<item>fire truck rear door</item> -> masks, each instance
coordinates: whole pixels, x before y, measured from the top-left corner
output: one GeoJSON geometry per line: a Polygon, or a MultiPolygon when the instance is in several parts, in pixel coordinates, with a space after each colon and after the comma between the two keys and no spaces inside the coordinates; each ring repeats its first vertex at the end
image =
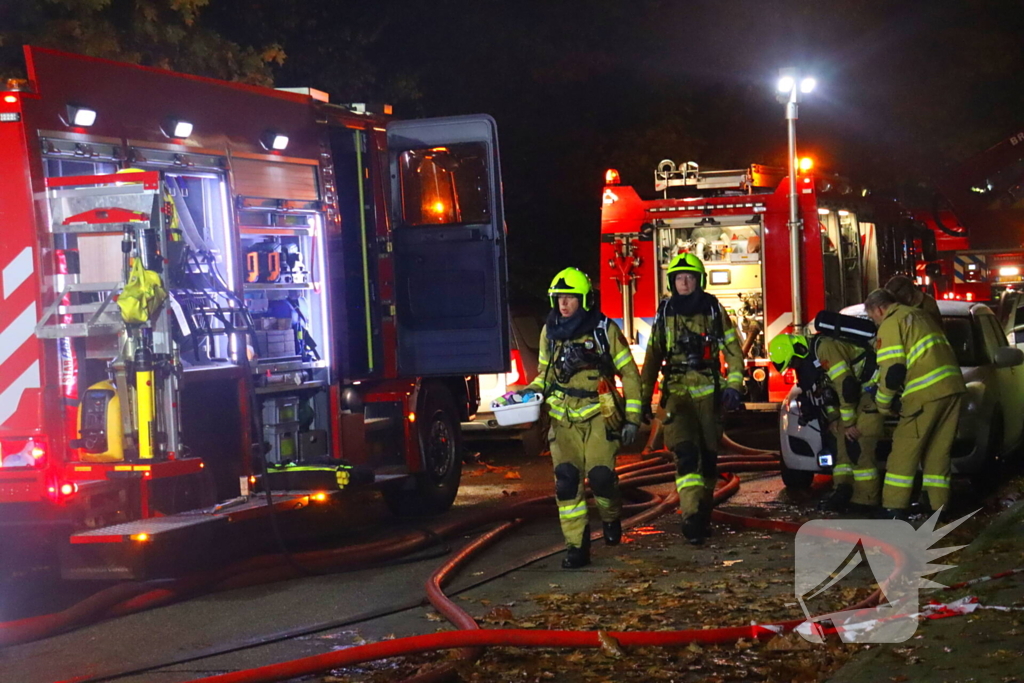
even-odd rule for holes
{"type": "Polygon", "coordinates": [[[476,115],[389,123],[387,130],[391,181],[392,241],[395,257],[399,372],[408,376],[455,375],[502,372],[509,368],[509,327],[507,317],[505,235],[496,125],[490,116],[476,115]]]}

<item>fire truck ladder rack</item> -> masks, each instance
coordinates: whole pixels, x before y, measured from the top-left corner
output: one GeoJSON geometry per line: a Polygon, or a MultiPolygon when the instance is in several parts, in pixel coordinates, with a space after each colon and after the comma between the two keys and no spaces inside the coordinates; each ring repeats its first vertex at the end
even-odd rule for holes
{"type": "Polygon", "coordinates": [[[121,289],[122,283],[106,282],[108,283],[74,283],[66,285],[52,303],[45,309],[34,333],[40,338],[47,339],[116,335],[124,328],[119,309],[110,305],[121,289]],[[82,304],[66,304],[62,303],[69,294],[76,293],[107,293],[101,301],[82,304]],[[49,323],[54,317],[64,315],[90,315],[86,321],[77,323],[49,323]]]}
{"type": "Polygon", "coordinates": [[[781,169],[755,164],[745,169],[701,171],[695,162],[687,162],[677,167],[673,161],[667,159],[660,162],[655,172],[655,190],[667,193],[669,187],[688,187],[701,190],[714,190],[719,191],[732,190],[750,193],[756,188],[773,188],[779,183],[784,175],[781,169]]]}

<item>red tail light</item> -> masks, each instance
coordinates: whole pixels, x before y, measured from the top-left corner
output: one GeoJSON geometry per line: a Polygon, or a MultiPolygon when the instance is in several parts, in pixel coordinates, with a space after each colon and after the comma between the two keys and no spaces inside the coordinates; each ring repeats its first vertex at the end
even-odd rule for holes
{"type": "Polygon", "coordinates": [[[797,380],[796,373],[794,369],[790,368],[783,373],[783,379],[786,385],[792,385],[796,384],[797,380]]]}
{"type": "Polygon", "coordinates": [[[512,386],[526,383],[526,377],[525,368],[520,351],[517,349],[513,349],[510,354],[511,368],[507,376],[507,385],[512,386]]]}
{"type": "Polygon", "coordinates": [[[78,483],[62,481],[53,476],[49,481],[47,487],[47,493],[50,499],[55,503],[63,503],[78,492],[78,483]]]}

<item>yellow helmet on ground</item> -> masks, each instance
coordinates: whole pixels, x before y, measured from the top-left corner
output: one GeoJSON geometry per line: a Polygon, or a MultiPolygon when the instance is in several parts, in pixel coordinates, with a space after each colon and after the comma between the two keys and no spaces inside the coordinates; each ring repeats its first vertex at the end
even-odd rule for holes
{"type": "Polygon", "coordinates": [[[593,289],[592,284],[588,276],[577,268],[570,267],[562,270],[553,279],[549,287],[548,292],[552,308],[557,307],[556,296],[566,294],[580,296],[582,308],[586,311],[590,311],[593,301],[593,289]]]}
{"type": "Polygon", "coordinates": [[[666,272],[670,292],[675,292],[674,283],[675,277],[678,273],[687,272],[693,273],[697,276],[700,288],[705,290],[707,280],[706,271],[703,263],[697,255],[692,253],[682,253],[675,256],[670,263],[666,272]]]}
{"type": "Polygon", "coordinates": [[[810,349],[809,343],[805,335],[797,334],[787,334],[777,335],[769,344],[769,358],[777,371],[782,372],[792,367],[796,360],[802,359],[808,356],[810,349]]]}

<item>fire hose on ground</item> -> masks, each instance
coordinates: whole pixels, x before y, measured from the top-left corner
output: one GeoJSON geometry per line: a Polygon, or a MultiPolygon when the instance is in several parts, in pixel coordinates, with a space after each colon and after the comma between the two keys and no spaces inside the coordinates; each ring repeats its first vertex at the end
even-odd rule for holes
{"type": "MultiPolygon", "coordinates": [[[[448,646],[442,638],[438,643],[415,640],[418,636],[401,640],[414,649],[399,653],[408,654],[439,649],[462,648],[460,659],[476,659],[484,645],[528,646],[546,646],[601,647],[597,632],[583,632],[496,630],[483,631],[471,616],[445,596],[441,587],[444,581],[474,554],[494,542],[497,536],[511,528],[511,523],[499,527],[467,547],[435,573],[427,583],[427,591],[431,604],[460,630],[448,634],[476,633],[461,644],[453,644],[462,636],[456,636],[448,646]],[[545,638],[553,634],[560,634],[553,640],[545,638]],[[494,633],[504,636],[495,638],[494,633]]],[[[375,650],[365,650],[366,657],[340,663],[329,657],[317,656],[257,669],[212,677],[201,681],[276,681],[395,655],[404,645],[395,650],[384,648],[389,654],[381,655],[375,650]]],[[[675,466],[668,461],[667,453],[647,454],[655,457],[617,468],[621,487],[634,487],[666,483],[675,480],[675,466]]],[[[760,451],[735,458],[725,458],[719,469],[741,471],[747,466],[756,471],[778,469],[778,455],[760,451]]],[[[678,494],[674,492],[657,504],[623,521],[624,528],[645,523],[675,508],[678,502],[678,494]]],[[[408,679],[404,683],[435,683],[448,679],[455,671],[455,664],[447,664],[408,679]]],[[[739,477],[728,473],[714,495],[716,504],[733,495],[739,488],[739,477]]],[[[750,635],[751,627],[741,627],[733,639],[750,635]]],[[[698,638],[709,631],[698,631],[687,637],[698,638]]],[[[371,646],[361,646],[344,651],[349,652],[371,646]]],[[[631,633],[631,637],[648,634],[631,633]]],[[[628,639],[619,641],[625,646],[628,639]]],[[[803,621],[796,620],[794,627],[803,621]]],[[[661,632],[652,635],[657,639],[661,632]]]]}
{"type": "MultiPolygon", "coordinates": [[[[85,626],[108,618],[124,616],[206,593],[228,590],[300,577],[294,561],[290,562],[277,554],[252,558],[222,568],[177,579],[120,584],[104,590],[60,612],[0,623],[0,648],[33,641],[85,626]]],[[[550,516],[554,496],[539,496],[510,506],[482,512],[465,519],[447,522],[427,531],[412,531],[397,537],[357,545],[294,554],[303,566],[318,570],[335,572],[363,568],[390,561],[424,549],[435,543],[438,537],[448,537],[509,519],[532,519],[550,516]]],[[[646,502],[627,506],[630,510],[658,504],[653,497],[646,502]]]]}

